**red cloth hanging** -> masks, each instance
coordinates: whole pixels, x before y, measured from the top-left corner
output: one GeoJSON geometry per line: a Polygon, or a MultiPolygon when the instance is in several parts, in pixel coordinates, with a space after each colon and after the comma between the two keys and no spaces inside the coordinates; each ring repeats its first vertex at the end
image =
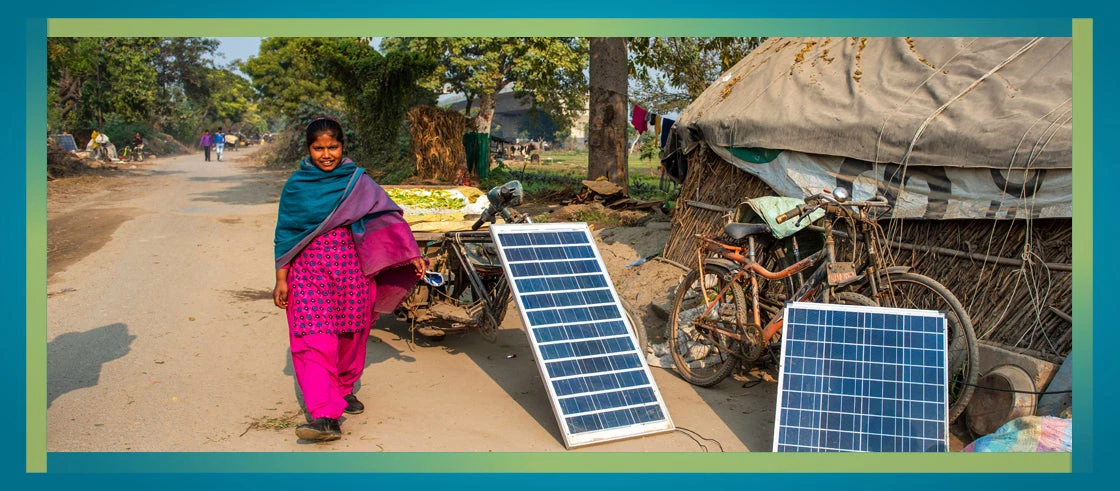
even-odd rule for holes
{"type": "Polygon", "coordinates": [[[646,110],[635,104],[633,108],[632,118],[631,123],[637,131],[639,135],[646,131],[649,128],[646,120],[647,110],[646,110]]]}

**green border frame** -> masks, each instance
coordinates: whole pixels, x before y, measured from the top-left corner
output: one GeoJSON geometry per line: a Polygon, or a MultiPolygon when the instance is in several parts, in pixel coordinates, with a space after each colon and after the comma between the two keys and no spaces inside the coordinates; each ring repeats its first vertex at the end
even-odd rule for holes
{"type": "Polygon", "coordinates": [[[1093,19],[1071,19],[1051,19],[470,19],[55,19],[28,20],[27,125],[27,414],[26,471],[32,473],[55,472],[274,472],[487,473],[587,472],[592,473],[663,473],[667,472],[724,473],[737,468],[744,472],[855,473],[880,472],[902,473],[957,472],[1062,473],[1092,471],[1092,127],[1093,19]],[[49,37],[122,36],[367,36],[373,33],[384,36],[536,35],[624,36],[637,35],[708,36],[712,35],[821,36],[869,35],[876,36],[1015,36],[1045,34],[1066,36],[1073,32],[1074,101],[1074,219],[1074,332],[1079,369],[1074,372],[1074,386],[1078,389],[1077,464],[1071,454],[924,454],[826,455],[776,454],[764,452],[713,454],[675,453],[366,453],[116,453],[47,453],[46,435],[46,183],[45,149],[38,142],[46,127],[46,70],[44,34],[49,37]]]}

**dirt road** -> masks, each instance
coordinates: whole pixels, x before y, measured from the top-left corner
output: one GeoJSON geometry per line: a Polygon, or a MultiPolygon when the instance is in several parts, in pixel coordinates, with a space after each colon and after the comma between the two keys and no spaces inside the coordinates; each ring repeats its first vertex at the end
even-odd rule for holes
{"type": "MultiPolygon", "coordinates": [[[[436,347],[411,344],[406,326],[386,318],[375,326],[368,348],[368,365],[357,393],[368,409],[343,421],[344,439],[326,444],[297,443],[292,426],[303,422],[291,367],[285,318],[270,300],[273,283],[272,240],[279,191],[286,174],[248,163],[243,153],[227,152],[228,162],[203,162],[200,155],[158,159],[112,177],[63,179],[50,183],[48,202],[48,451],[566,451],[516,310],[511,309],[496,344],[485,343],[476,333],[449,337],[436,347]]],[[[710,440],[696,439],[680,431],[584,447],[574,451],[769,451],[772,439],[775,383],[763,383],[750,388],[730,379],[714,389],[695,389],[666,369],[652,368],[674,422],[710,440]]],[[[618,291],[640,287],[627,274],[618,291]]]]}

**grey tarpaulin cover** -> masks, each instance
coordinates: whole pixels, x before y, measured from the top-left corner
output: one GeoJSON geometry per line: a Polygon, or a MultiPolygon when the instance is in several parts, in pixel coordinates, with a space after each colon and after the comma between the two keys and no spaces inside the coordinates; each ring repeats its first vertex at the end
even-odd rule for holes
{"type": "Polygon", "coordinates": [[[813,156],[875,164],[874,176],[879,182],[900,180],[888,164],[904,164],[906,175],[924,173],[901,194],[916,204],[900,216],[933,218],[1069,216],[1072,160],[1072,67],[1071,38],[771,38],[720,77],[680,115],[662,160],[693,151],[700,139],[728,161],[763,178],[781,194],[801,196],[820,191],[799,174],[834,175],[843,164],[780,176],[786,183],[799,185],[801,192],[770,182],[775,178],[751,171],[768,163],[733,157],[731,149],[773,149],[809,157],[813,156]],[[941,196],[933,206],[906,192],[941,196]],[[969,197],[958,193],[968,187],[969,197]]]}

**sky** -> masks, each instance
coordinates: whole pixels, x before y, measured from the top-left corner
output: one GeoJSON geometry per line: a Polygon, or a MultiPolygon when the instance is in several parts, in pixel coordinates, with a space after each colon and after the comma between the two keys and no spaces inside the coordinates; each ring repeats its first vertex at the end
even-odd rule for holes
{"type": "Polygon", "coordinates": [[[237,59],[244,61],[250,57],[258,54],[261,38],[257,37],[220,37],[215,39],[219,40],[220,44],[217,55],[214,59],[219,65],[223,65],[237,59]]]}

